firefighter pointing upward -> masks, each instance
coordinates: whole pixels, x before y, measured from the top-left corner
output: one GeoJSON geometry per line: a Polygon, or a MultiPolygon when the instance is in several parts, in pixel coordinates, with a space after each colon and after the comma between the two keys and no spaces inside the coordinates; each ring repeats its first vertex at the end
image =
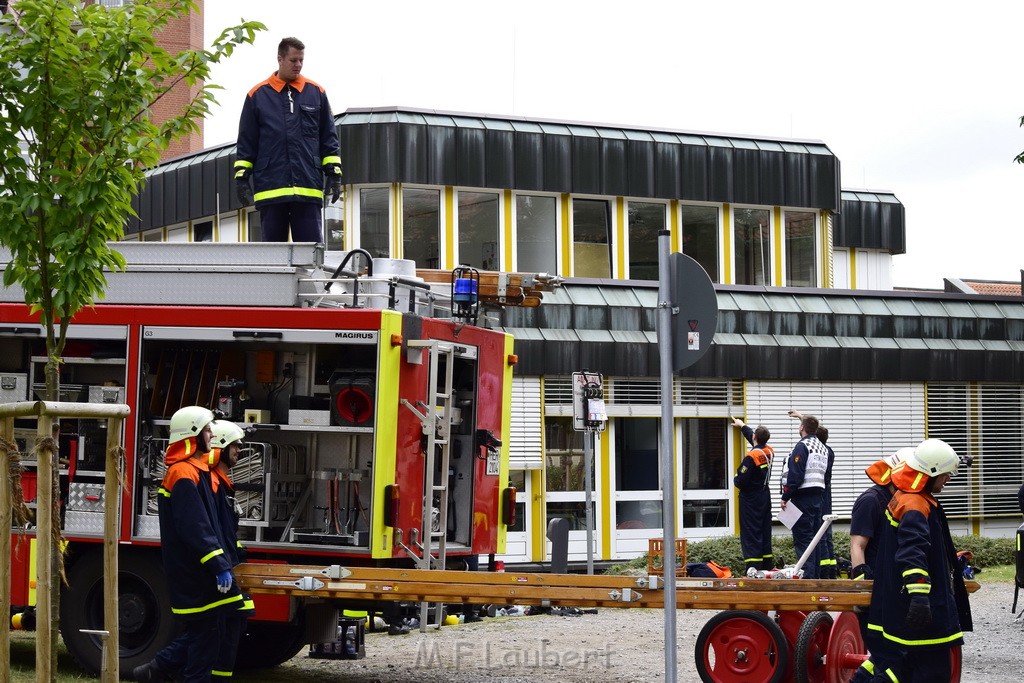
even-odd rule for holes
{"type": "Polygon", "coordinates": [[[774,569],[774,559],[772,551],[772,526],[771,498],[768,483],[774,451],[767,443],[770,437],[770,431],[762,424],[753,430],[737,418],[732,418],[733,426],[741,428],[741,432],[752,448],[742,460],[734,478],[734,484],[739,491],[739,513],[741,546],[747,570],[774,569]]]}
{"type": "MultiPolygon", "coordinates": [[[[820,523],[822,502],[828,463],[828,452],[816,435],[819,424],[817,417],[803,416],[800,421],[799,433],[801,437],[784,464],[781,480],[782,486],[781,507],[784,511],[791,500],[802,513],[792,527],[795,553],[800,558],[813,540],[820,523]]],[[[815,549],[805,567],[805,578],[818,578],[819,554],[815,549]]]]}

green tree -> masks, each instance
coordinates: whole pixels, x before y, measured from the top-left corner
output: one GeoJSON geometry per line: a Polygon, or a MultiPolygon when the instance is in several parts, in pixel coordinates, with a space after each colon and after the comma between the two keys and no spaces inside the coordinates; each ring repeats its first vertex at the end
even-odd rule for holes
{"type": "MultiPolygon", "coordinates": [[[[198,129],[198,120],[209,112],[215,85],[205,84],[212,65],[231,55],[236,46],[251,43],[264,24],[244,21],[222,32],[209,49],[171,52],[157,44],[157,34],[173,20],[198,10],[192,0],[135,0],[115,9],[74,0],[20,0],[0,21],[0,243],[12,253],[3,275],[3,286],[22,286],[26,304],[39,316],[46,333],[46,398],[54,401],[59,395],[59,366],[69,322],[76,312],[103,297],[106,283],[103,271],[124,269],[124,258],[107,244],[123,238],[125,222],[133,214],[132,199],[143,183],[145,170],[156,165],[170,141],[198,129]],[[190,88],[195,94],[177,115],[161,123],[152,119],[152,106],[176,86],[190,88]]],[[[54,616],[58,614],[59,595],[50,597],[54,616]]]]}
{"type": "MultiPolygon", "coordinates": [[[[1024,164],[1024,152],[1022,152],[1016,156],[1015,158],[1015,162],[1024,164]]],[[[1020,119],[1020,126],[1024,128],[1024,115],[1020,119]]]]}

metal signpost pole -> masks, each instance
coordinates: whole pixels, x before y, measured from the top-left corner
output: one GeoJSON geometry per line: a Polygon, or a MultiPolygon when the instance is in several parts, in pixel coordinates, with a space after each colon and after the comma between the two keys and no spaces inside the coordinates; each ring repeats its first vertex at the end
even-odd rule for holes
{"type": "Polygon", "coordinates": [[[592,490],[591,485],[595,430],[588,426],[583,434],[584,444],[584,461],[586,537],[587,547],[587,575],[593,575],[594,571],[593,533],[594,525],[592,502],[592,490]]]}
{"type": "Polygon", "coordinates": [[[673,380],[672,299],[670,283],[669,254],[669,231],[661,230],[658,238],[659,260],[659,285],[657,331],[660,367],[661,405],[660,446],[661,463],[663,535],[664,621],[665,681],[677,681],[676,583],[675,504],[673,466],[673,401],[672,392],[673,380]]]}

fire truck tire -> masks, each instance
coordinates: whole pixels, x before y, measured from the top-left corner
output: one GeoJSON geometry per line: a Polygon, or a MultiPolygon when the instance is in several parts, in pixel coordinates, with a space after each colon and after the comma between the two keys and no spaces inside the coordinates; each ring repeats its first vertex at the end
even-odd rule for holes
{"type": "Polygon", "coordinates": [[[697,637],[695,649],[696,669],[703,683],[740,683],[744,682],[771,683],[780,683],[786,675],[789,662],[789,647],[784,634],[778,625],[762,611],[728,610],[714,615],[704,626],[697,637]]]}
{"type": "Polygon", "coordinates": [[[833,620],[832,616],[826,612],[820,611],[814,611],[808,613],[799,630],[796,640],[794,651],[794,680],[798,683],[824,683],[827,679],[826,657],[833,620]]]}
{"type": "MultiPolygon", "coordinates": [[[[119,629],[120,671],[129,673],[135,667],[150,661],[176,634],[159,551],[154,549],[123,553],[119,559],[119,629]]],[[[62,589],[60,631],[69,653],[81,667],[94,674],[100,674],[102,645],[98,637],[81,633],[81,629],[103,630],[103,554],[97,549],[86,552],[68,567],[68,585],[62,589]]]]}
{"type": "Polygon", "coordinates": [[[236,660],[236,669],[239,670],[275,667],[291,659],[300,652],[307,643],[305,624],[300,611],[299,617],[293,622],[273,622],[249,620],[246,632],[240,642],[236,660]]]}

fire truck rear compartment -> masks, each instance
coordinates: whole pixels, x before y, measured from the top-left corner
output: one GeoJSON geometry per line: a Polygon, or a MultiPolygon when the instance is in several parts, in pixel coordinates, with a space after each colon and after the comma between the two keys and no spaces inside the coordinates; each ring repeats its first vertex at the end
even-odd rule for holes
{"type": "MultiPolygon", "coordinates": [[[[156,330],[143,335],[142,360],[146,375],[139,404],[149,412],[142,424],[153,426],[139,464],[140,482],[136,511],[136,537],[158,537],[157,490],[165,469],[162,454],[166,447],[166,426],[172,413],[184,405],[198,404],[218,408],[227,418],[245,426],[247,434],[241,458],[232,470],[241,541],[253,546],[270,545],[338,546],[355,553],[370,553],[376,448],[396,448],[396,438],[377,440],[378,431],[394,433],[395,425],[378,424],[378,357],[376,331],[344,333],[342,337],[364,336],[356,342],[331,343],[288,343],[270,330],[231,331],[230,341],[201,338],[227,336],[224,330],[213,336],[207,327],[188,330],[156,330]]],[[[446,495],[434,494],[434,509],[440,519],[440,505],[447,505],[445,532],[449,550],[468,549],[471,544],[476,446],[474,442],[477,369],[476,358],[438,355],[439,376],[444,376],[449,357],[453,359],[452,423],[447,473],[440,471],[442,459],[435,457],[434,490],[447,487],[446,495]]]]}

